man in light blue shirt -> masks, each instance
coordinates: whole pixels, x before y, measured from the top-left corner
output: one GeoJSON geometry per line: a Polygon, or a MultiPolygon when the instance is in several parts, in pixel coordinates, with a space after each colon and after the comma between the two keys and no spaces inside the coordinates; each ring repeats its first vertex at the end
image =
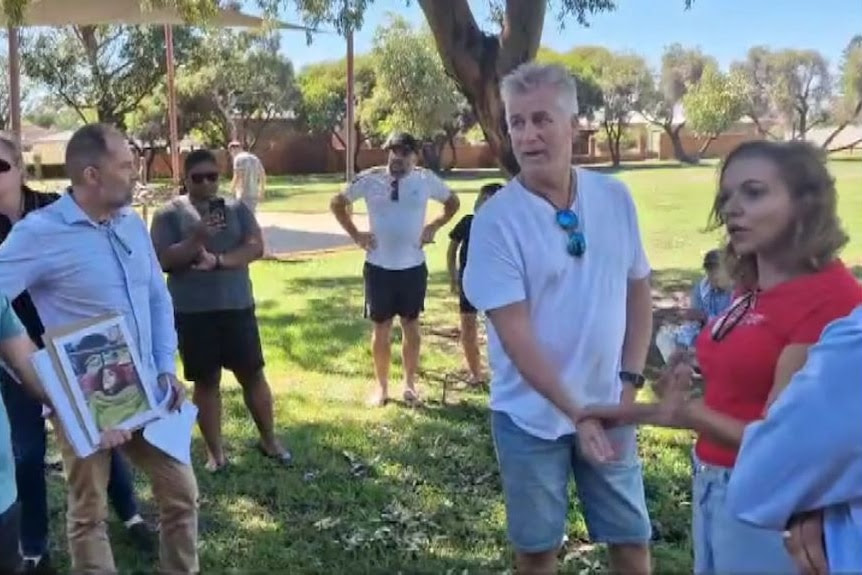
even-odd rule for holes
{"type": "MultiPolygon", "coordinates": [[[[14,460],[9,422],[2,396],[0,396],[0,573],[14,573],[20,564],[19,545],[19,521],[20,509],[16,502],[17,496],[14,460]]],[[[29,360],[30,355],[35,351],[35,347],[16,315],[8,298],[0,296],[0,356],[31,394],[41,399],[43,395],[39,381],[29,360]]]]}
{"type": "Polygon", "coordinates": [[[769,409],[765,419],[751,424],[746,428],[740,452],[728,488],[727,501],[733,512],[742,520],[758,526],[785,532],[787,548],[805,572],[827,572],[840,573],[862,573],[862,306],[848,316],[827,326],[817,344],[810,348],[807,362],[769,409]],[[823,551],[821,535],[825,535],[825,559],[823,551]]]}
{"type": "MultiPolygon", "coordinates": [[[[67,193],[54,203],[28,215],[16,225],[0,248],[0,293],[12,300],[27,289],[47,330],[115,312],[123,315],[135,342],[142,363],[143,381],[151,386],[159,402],[173,389],[172,407],[179,407],[185,392],[175,376],[176,337],[172,304],[144,221],[128,206],[137,176],[133,157],[122,134],[109,126],[95,124],[77,130],[67,145],[66,168],[72,184],[67,193]]],[[[162,571],[176,573],[197,572],[197,486],[192,468],[175,460],[146,442],[140,433],[109,431],[103,437],[103,446],[121,445],[128,458],[151,478],[161,517],[160,554],[162,571]]],[[[78,458],[58,431],[69,487],[67,523],[73,571],[112,572],[116,571],[106,530],[109,451],[102,451],[85,459],[78,458]]]]}

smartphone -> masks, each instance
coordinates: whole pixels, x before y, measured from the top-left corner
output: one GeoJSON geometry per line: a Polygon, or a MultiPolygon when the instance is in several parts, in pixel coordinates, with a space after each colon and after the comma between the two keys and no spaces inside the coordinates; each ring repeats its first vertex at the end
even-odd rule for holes
{"type": "Polygon", "coordinates": [[[208,218],[213,225],[221,229],[226,228],[226,206],[224,198],[217,197],[210,200],[208,207],[208,218]]]}

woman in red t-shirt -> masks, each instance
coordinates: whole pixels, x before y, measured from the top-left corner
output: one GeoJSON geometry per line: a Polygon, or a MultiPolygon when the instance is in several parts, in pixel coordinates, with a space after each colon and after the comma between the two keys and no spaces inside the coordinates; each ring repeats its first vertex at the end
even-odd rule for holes
{"type": "Polygon", "coordinates": [[[767,406],[804,364],[808,347],[817,341],[826,324],[850,313],[862,300],[862,288],[836,255],[848,240],[837,218],[835,185],[820,151],[807,143],[754,141],[740,145],[726,158],[720,173],[720,186],[711,215],[716,226],[724,226],[728,236],[725,257],[729,272],[738,287],[731,308],[702,331],[696,343],[697,359],[706,384],[703,399],[688,399],[692,370],[678,365],[663,377],[665,388],[662,403],[596,411],[610,419],[688,429],[697,432],[694,462],[693,506],[693,541],[696,573],[786,573],[796,571],[778,532],[757,529],[734,518],[725,505],[725,492],[746,424],[761,418],[767,406]]]}

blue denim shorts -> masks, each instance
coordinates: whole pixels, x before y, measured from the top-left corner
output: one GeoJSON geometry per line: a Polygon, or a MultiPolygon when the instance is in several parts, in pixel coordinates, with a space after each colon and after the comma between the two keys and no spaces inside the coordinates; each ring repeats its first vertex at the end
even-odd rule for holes
{"type": "Polygon", "coordinates": [[[573,474],[590,537],[593,541],[611,544],[647,544],[651,537],[651,525],[646,506],[642,475],[642,466],[637,453],[636,433],[634,427],[624,427],[609,431],[609,438],[620,456],[615,462],[599,465],[589,462],[581,455],[574,435],[567,435],[554,440],[546,440],[530,435],[515,424],[509,416],[501,412],[492,412],[492,431],[502,479],[506,508],[508,536],[516,550],[523,553],[536,553],[556,549],[562,544],[566,529],[566,518],[569,507],[568,484],[573,474]]]}
{"type": "Polygon", "coordinates": [[[726,492],[732,469],[706,464],[698,460],[695,455],[693,459],[694,472],[692,497],[693,525],[694,571],[696,575],[789,574],[798,572],[791,558],[785,549],[781,533],[756,527],[741,521],[732,516],[726,505],[726,492]]]}

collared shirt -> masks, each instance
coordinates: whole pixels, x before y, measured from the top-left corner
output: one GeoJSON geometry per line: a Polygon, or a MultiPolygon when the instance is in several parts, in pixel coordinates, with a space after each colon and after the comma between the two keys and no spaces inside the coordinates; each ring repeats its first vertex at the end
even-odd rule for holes
{"type": "Polygon", "coordinates": [[[122,208],[111,220],[96,223],[85,215],[69,191],[51,205],[32,213],[16,224],[0,248],[0,292],[12,300],[27,289],[47,330],[110,313],[118,313],[123,316],[135,341],[146,378],[159,401],[162,393],[156,383],[157,374],[175,372],[175,356],[177,345],[172,304],[145,223],[131,208],[122,208]]]}
{"type": "Polygon", "coordinates": [[[777,530],[784,530],[793,514],[823,508],[826,550],[831,571],[835,573],[862,573],[862,423],[862,305],[846,317],[835,321],[826,327],[818,343],[810,348],[806,363],[771,407],[764,420],[747,425],[738,458],[730,480],[727,496],[730,510],[742,520],[761,527],[777,530]]]}
{"type": "Polygon", "coordinates": [[[732,291],[728,289],[727,290],[714,286],[709,282],[708,278],[704,277],[693,287],[691,296],[692,308],[704,312],[707,316],[709,321],[711,321],[723,313],[729,307],[732,302],[732,291]]]}
{"type": "Polygon", "coordinates": [[[426,261],[421,238],[426,218],[427,205],[430,198],[444,204],[452,194],[446,183],[430,170],[416,167],[400,178],[393,178],[384,166],[367,170],[358,175],[343,194],[351,203],[363,198],[367,207],[370,231],[375,236],[376,247],[366,252],[366,261],[372,265],[391,270],[401,270],[420,266],[426,261]]]}

